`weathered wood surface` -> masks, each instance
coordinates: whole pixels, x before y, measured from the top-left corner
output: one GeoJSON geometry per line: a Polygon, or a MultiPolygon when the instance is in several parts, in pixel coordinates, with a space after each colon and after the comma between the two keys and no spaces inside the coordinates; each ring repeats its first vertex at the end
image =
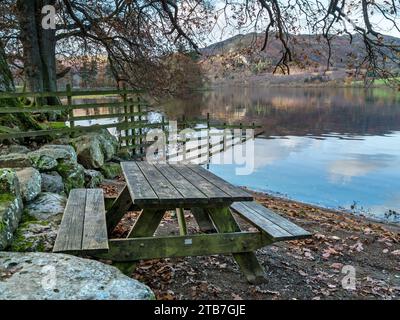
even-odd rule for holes
{"type": "Polygon", "coordinates": [[[175,208],[183,208],[200,207],[220,205],[228,205],[236,201],[252,201],[253,197],[248,193],[209,173],[204,169],[200,170],[194,166],[163,164],[152,164],[145,162],[123,162],[121,166],[134,204],[143,208],[158,207],[168,209],[175,204],[175,208]]]}
{"type": "MultiPolygon", "coordinates": [[[[108,231],[111,235],[112,232],[127,212],[127,211],[131,209],[133,205],[130,193],[127,186],[125,187],[114,201],[111,207],[107,212],[106,216],[107,226],[108,231]]],[[[137,209],[139,208],[134,208],[137,209]]]]}
{"type": "Polygon", "coordinates": [[[48,92],[0,92],[0,99],[4,99],[24,97],[35,97],[39,98],[50,97],[66,97],[69,95],[76,97],[77,96],[90,96],[94,95],[99,96],[110,95],[133,94],[143,93],[143,90],[130,89],[128,90],[94,90],[90,91],[88,90],[80,91],[78,90],[70,92],[66,91],[48,92]]]}
{"type": "Polygon", "coordinates": [[[205,255],[239,253],[258,249],[272,243],[259,232],[233,232],[231,233],[209,234],[203,234],[183,236],[161,237],[148,237],[129,239],[122,239],[110,240],[110,252],[95,256],[99,258],[108,259],[118,262],[128,262],[136,260],[173,257],[198,256],[205,255]]]}
{"type": "Polygon", "coordinates": [[[108,234],[106,225],[105,212],[105,208],[103,191],[100,189],[88,189],[86,192],[86,197],[85,216],[83,229],[82,246],[82,250],[88,250],[86,251],[107,249],[107,242],[108,234]]]}
{"type": "Polygon", "coordinates": [[[135,162],[140,169],[142,173],[145,177],[156,194],[161,202],[166,203],[182,203],[183,198],[180,192],[158,171],[157,167],[147,162],[135,162]]]}
{"type": "MultiPolygon", "coordinates": [[[[255,284],[265,282],[265,273],[262,267],[258,261],[254,253],[254,248],[249,247],[247,252],[242,251],[241,253],[233,253],[233,257],[237,263],[248,281],[255,284]]],[[[221,209],[211,209],[207,210],[211,218],[219,233],[241,232],[240,226],[238,224],[228,208],[223,208],[221,209]]]]}
{"type": "Polygon", "coordinates": [[[197,165],[190,165],[189,168],[201,176],[232,197],[234,197],[237,199],[243,199],[240,201],[252,201],[254,197],[247,192],[241,189],[236,187],[219,177],[213,174],[209,171],[202,167],[197,165]]]}
{"type": "Polygon", "coordinates": [[[98,252],[108,250],[108,241],[103,193],[103,189],[75,189],[71,191],[53,250],[53,252],[78,252],[82,251],[89,252],[93,251],[98,252]]]}
{"type": "Polygon", "coordinates": [[[231,205],[231,209],[245,219],[253,224],[274,241],[279,241],[301,239],[311,237],[310,233],[290,221],[284,218],[258,203],[256,202],[237,202],[231,205]]]}

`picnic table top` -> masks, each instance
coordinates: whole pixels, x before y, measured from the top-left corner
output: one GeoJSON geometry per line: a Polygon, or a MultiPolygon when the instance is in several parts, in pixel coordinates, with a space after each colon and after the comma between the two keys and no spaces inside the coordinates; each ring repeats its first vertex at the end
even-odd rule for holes
{"type": "Polygon", "coordinates": [[[148,162],[141,161],[133,162],[121,162],[123,173],[125,177],[128,189],[134,204],[142,208],[156,206],[169,206],[182,207],[225,204],[241,201],[253,201],[254,199],[252,195],[220,178],[198,165],[168,164],[152,164],[148,162]]]}

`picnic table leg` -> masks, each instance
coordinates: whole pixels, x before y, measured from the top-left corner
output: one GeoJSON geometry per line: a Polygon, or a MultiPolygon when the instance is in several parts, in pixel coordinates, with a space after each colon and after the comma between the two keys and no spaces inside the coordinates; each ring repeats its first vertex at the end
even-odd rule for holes
{"type": "MultiPolygon", "coordinates": [[[[149,237],[153,236],[159,225],[165,213],[165,210],[156,210],[144,209],[138,218],[135,224],[132,228],[127,238],[132,238],[149,237]]],[[[130,276],[135,270],[137,265],[137,261],[130,262],[118,262],[113,264],[125,274],[130,276]]]]}
{"type": "MultiPolygon", "coordinates": [[[[260,264],[255,255],[254,252],[247,252],[243,253],[236,253],[232,255],[239,266],[249,282],[254,284],[258,283],[265,282],[265,274],[263,268],[260,264]]],[[[222,208],[220,209],[208,209],[209,214],[217,229],[219,233],[238,232],[242,231],[228,208],[222,208]]]]}
{"type": "Polygon", "coordinates": [[[182,208],[177,208],[176,211],[177,216],[178,220],[179,228],[181,237],[182,236],[184,236],[188,234],[187,229],[186,221],[185,220],[184,209],[182,208]]]}
{"type": "Polygon", "coordinates": [[[107,212],[106,216],[108,233],[111,234],[112,232],[132,205],[132,200],[129,191],[127,187],[125,187],[114,202],[110,209],[107,212]]]}
{"type": "Polygon", "coordinates": [[[211,219],[210,218],[208,213],[202,208],[191,208],[191,211],[202,233],[215,233],[216,231],[211,219]]]}

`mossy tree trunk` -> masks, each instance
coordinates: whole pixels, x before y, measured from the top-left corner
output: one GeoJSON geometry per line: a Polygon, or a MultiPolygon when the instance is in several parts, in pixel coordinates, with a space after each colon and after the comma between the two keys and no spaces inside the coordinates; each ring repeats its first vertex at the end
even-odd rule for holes
{"type": "MultiPolygon", "coordinates": [[[[40,130],[41,127],[37,121],[33,119],[31,115],[22,113],[14,114],[0,114],[0,125],[6,127],[10,128],[17,127],[22,130],[40,130]]],[[[8,64],[6,54],[2,42],[0,42],[0,92],[11,92],[15,91],[15,85],[14,87],[13,77],[8,64]]],[[[19,101],[16,99],[0,99],[0,107],[16,107],[20,105],[19,101]]],[[[6,131],[0,128],[0,131],[6,131]]]]}

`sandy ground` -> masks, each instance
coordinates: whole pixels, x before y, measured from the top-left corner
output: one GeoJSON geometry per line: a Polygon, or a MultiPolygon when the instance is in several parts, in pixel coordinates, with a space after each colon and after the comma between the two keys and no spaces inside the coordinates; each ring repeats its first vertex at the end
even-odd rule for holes
{"type": "MultiPolygon", "coordinates": [[[[266,270],[266,282],[259,285],[252,285],[247,282],[231,256],[192,257],[171,259],[154,260],[141,262],[136,270],[131,276],[149,285],[154,291],[158,299],[170,300],[179,299],[358,299],[400,299],[400,226],[376,223],[363,218],[344,213],[324,209],[296,202],[255,193],[257,200],[314,234],[311,239],[277,243],[259,250],[255,253],[266,270]]],[[[155,233],[165,235],[178,234],[178,224],[173,212],[167,212],[160,227],[155,233]]],[[[125,237],[135,221],[139,213],[129,212],[114,232],[114,237],[125,237]]],[[[190,212],[186,212],[190,234],[200,231],[190,212]]],[[[255,229],[235,216],[244,230],[255,229]]]]}

